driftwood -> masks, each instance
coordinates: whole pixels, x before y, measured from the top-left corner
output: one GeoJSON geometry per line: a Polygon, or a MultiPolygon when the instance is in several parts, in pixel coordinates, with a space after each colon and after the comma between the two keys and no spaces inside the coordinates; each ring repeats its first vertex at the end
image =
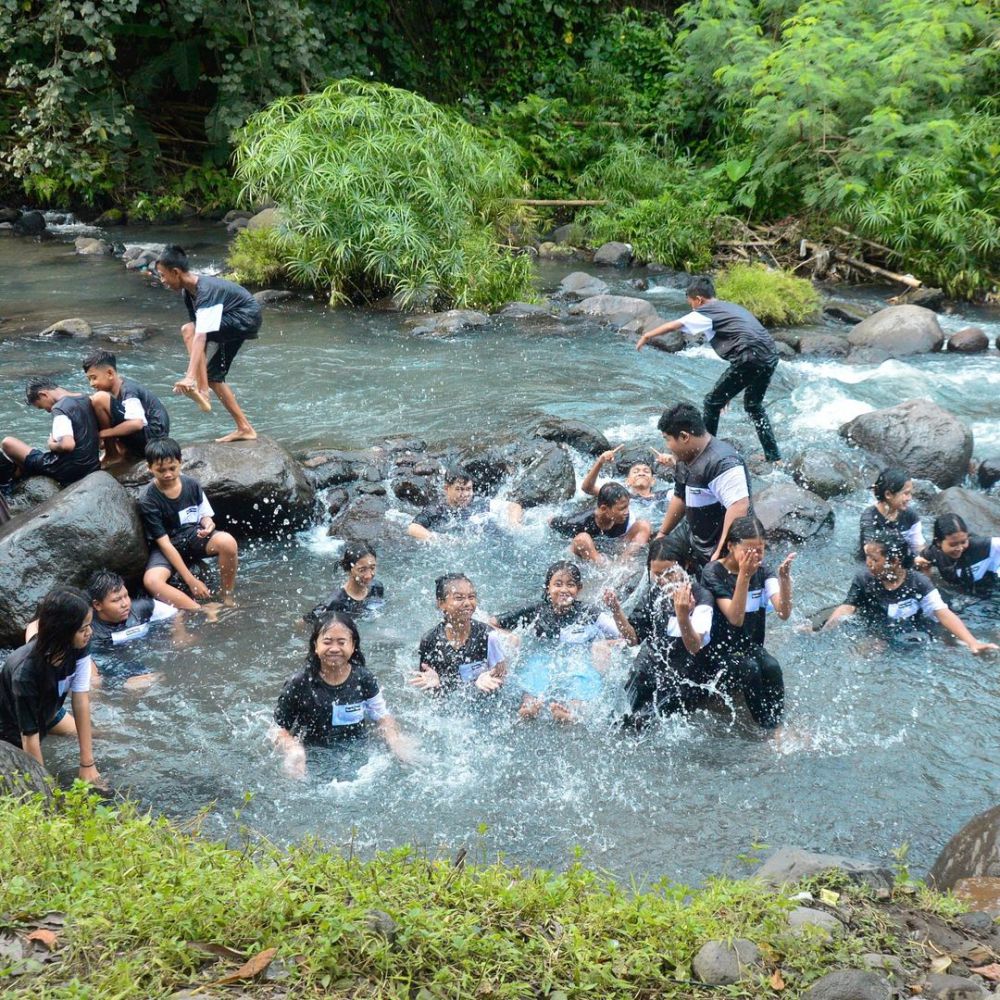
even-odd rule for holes
{"type": "Polygon", "coordinates": [[[513,199],[512,204],[531,206],[558,206],[571,207],[598,206],[607,204],[607,200],[567,199],[513,199]]]}

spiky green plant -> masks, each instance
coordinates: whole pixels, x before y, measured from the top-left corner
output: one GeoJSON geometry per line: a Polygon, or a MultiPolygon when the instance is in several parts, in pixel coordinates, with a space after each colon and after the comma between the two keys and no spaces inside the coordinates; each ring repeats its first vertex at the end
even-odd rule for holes
{"type": "Polygon", "coordinates": [[[759,264],[737,264],[723,271],[717,276],[715,283],[718,296],[743,306],[766,324],[785,326],[802,323],[814,315],[819,305],[819,295],[810,281],[798,277],[786,271],[767,268],[759,264]]]}

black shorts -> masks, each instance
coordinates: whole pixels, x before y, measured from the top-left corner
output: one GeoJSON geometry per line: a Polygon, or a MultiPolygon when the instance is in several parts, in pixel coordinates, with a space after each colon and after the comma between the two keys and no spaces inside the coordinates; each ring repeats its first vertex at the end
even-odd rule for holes
{"type": "Polygon", "coordinates": [[[232,362],[244,342],[245,338],[222,342],[210,340],[206,341],[207,378],[209,383],[224,383],[232,362]]]}
{"type": "Polygon", "coordinates": [[[74,483],[85,477],[89,472],[82,471],[74,464],[67,462],[64,456],[34,448],[25,457],[22,464],[26,476],[43,475],[51,477],[64,486],[74,483]]]}
{"type": "MultiPolygon", "coordinates": [[[[136,458],[144,458],[147,441],[146,427],[128,435],[122,436],[117,439],[123,446],[128,454],[136,458]]],[[[116,427],[126,419],[124,405],[120,400],[112,397],[110,407],[112,426],[116,427]]]]}
{"type": "MultiPolygon", "coordinates": [[[[171,539],[185,563],[190,567],[191,563],[210,557],[205,550],[209,542],[216,532],[214,529],[208,536],[199,537],[194,530],[183,537],[176,536],[171,539]]],[[[157,544],[153,543],[150,547],[150,553],[145,567],[147,571],[153,568],[169,568],[172,576],[175,572],[171,564],[157,544]]]]}

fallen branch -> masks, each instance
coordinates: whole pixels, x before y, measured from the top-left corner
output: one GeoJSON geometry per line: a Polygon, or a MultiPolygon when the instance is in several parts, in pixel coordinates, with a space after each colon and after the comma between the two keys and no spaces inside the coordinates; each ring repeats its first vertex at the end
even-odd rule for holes
{"type": "Polygon", "coordinates": [[[512,203],[517,205],[538,206],[564,206],[568,207],[579,206],[598,206],[607,204],[607,200],[565,199],[514,199],[512,203]]]}
{"type": "Polygon", "coordinates": [[[835,250],[831,252],[832,258],[868,273],[889,279],[914,289],[923,287],[923,283],[912,275],[895,273],[849,256],[835,250]]]}

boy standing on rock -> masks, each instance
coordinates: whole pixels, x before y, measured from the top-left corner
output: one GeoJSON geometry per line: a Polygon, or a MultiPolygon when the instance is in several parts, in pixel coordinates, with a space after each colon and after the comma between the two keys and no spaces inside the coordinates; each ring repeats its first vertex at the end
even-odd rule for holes
{"type": "Polygon", "coordinates": [[[686,288],[686,297],[693,311],[679,319],[668,322],[642,335],[637,344],[637,350],[656,337],[678,329],[690,337],[702,335],[718,355],[731,363],[703,401],[704,423],[709,434],[716,435],[721,410],[740,392],[744,393],[744,408],[755,427],[767,462],[779,462],[781,457],[763,401],[778,362],[778,356],[773,337],[750,312],[741,306],[715,298],[714,284],[708,276],[693,278],[686,288]]]}

